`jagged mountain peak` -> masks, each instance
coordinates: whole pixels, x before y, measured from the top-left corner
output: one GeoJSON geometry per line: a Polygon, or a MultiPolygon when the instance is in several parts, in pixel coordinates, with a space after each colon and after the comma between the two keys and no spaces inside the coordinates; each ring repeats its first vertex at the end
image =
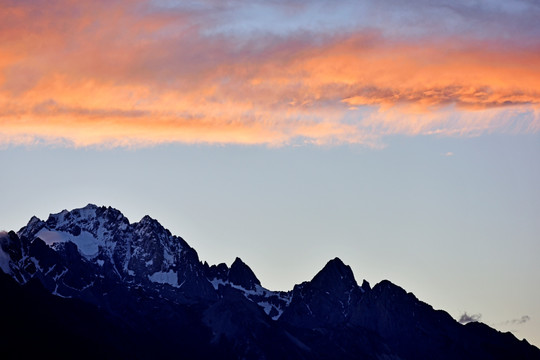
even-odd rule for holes
{"type": "Polygon", "coordinates": [[[43,222],[43,221],[36,216],[32,216],[27,225],[25,226],[27,227],[31,227],[38,223],[43,222]]]}
{"type": "MultiPolygon", "coordinates": [[[[161,286],[165,284],[179,288],[183,283],[187,287],[194,277],[201,276],[202,272],[196,252],[181,238],[174,236],[156,220],[147,215],[136,223],[131,223],[120,211],[114,208],[89,204],[84,207],[50,214],[46,222],[34,217],[17,234],[28,250],[38,249],[36,257],[29,260],[37,265],[27,264],[18,265],[19,269],[18,273],[25,274],[26,268],[33,269],[28,276],[43,276],[44,267],[40,265],[48,262],[43,258],[42,242],[52,249],[67,262],[79,264],[86,262],[97,267],[93,269],[87,269],[81,273],[92,274],[79,288],[96,284],[95,275],[116,281],[156,284],[150,286],[161,286]]],[[[71,295],[70,290],[60,286],[59,294],[71,295]]],[[[51,273],[56,284],[60,275],[51,273]]],[[[65,276],[80,272],[70,269],[65,276]]],[[[208,282],[207,287],[212,287],[208,282]]]]}
{"type": "Polygon", "coordinates": [[[229,268],[225,263],[210,266],[205,262],[204,266],[208,279],[213,280],[218,280],[225,284],[226,283],[230,283],[241,287],[246,290],[255,290],[256,286],[260,286],[261,284],[259,280],[249,266],[238,257],[237,256],[229,268]]]}
{"type": "Polygon", "coordinates": [[[156,225],[160,223],[155,219],[148,215],[144,215],[138,223],[138,224],[143,225],[156,225]]]}
{"type": "Polygon", "coordinates": [[[345,289],[347,290],[358,286],[351,268],[347,265],[344,264],[340,258],[336,257],[328,262],[314,277],[311,282],[312,285],[319,288],[330,289],[345,289]]]}
{"type": "MultiPolygon", "coordinates": [[[[92,203],[89,203],[84,207],[80,209],[89,209],[87,210],[93,209],[95,210],[99,208],[101,207],[92,203]]],[[[106,208],[111,209],[113,208],[109,206],[107,207],[103,206],[102,205],[101,208],[106,208]]]]}
{"type": "MultiPolygon", "coordinates": [[[[131,226],[138,229],[139,233],[151,233],[156,232],[163,233],[163,236],[172,236],[169,230],[166,229],[155,219],[146,214],[139,222],[130,223],[129,219],[125,217],[123,213],[117,209],[109,206],[98,206],[91,203],[83,207],[70,210],[63,210],[57,213],[53,213],[49,214],[48,218],[44,221],[35,216],[31,218],[27,225],[19,230],[18,235],[24,237],[33,238],[43,229],[51,231],[60,231],[68,233],[74,236],[79,236],[81,230],[88,232],[96,237],[105,237],[118,230],[125,230],[131,226]]],[[[47,239],[43,239],[48,243],[47,239]]]]}
{"type": "Polygon", "coordinates": [[[74,209],[70,211],[65,209],[57,213],[53,213],[49,214],[48,218],[44,221],[35,216],[31,218],[27,225],[20,229],[18,235],[30,237],[42,228],[46,228],[50,230],[72,231],[79,232],[80,227],[94,233],[101,224],[115,224],[124,226],[129,225],[129,221],[118,209],[103,206],[99,207],[93,204],[89,204],[84,207],[74,209]]]}
{"type": "Polygon", "coordinates": [[[245,264],[240,257],[236,257],[232,264],[231,263],[231,267],[236,266],[240,266],[245,265],[245,264]]]}
{"type": "Polygon", "coordinates": [[[364,290],[364,292],[371,290],[371,287],[369,282],[368,281],[364,279],[361,286],[362,290],[364,290]]]}
{"type": "Polygon", "coordinates": [[[238,256],[235,260],[231,265],[228,276],[231,283],[241,286],[246,289],[251,290],[255,289],[255,285],[261,285],[259,280],[249,266],[244,263],[238,256]]]}
{"type": "Polygon", "coordinates": [[[155,219],[148,215],[145,215],[140,221],[132,224],[139,232],[156,233],[160,233],[164,236],[172,236],[169,230],[163,227],[159,221],[155,219]]]}
{"type": "Polygon", "coordinates": [[[377,294],[383,294],[387,296],[403,296],[407,295],[407,292],[401,287],[391,282],[390,280],[385,279],[377,283],[373,288],[373,292],[377,294]]]}
{"type": "Polygon", "coordinates": [[[302,328],[314,328],[322,326],[322,324],[331,324],[336,327],[339,324],[346,324],[349,320],[356,305],[368,288],[360,288],[355,279],[351,268],[336,257],[328,262],[313,278],[310,282],[305,282],[294,287],[291,303],[282,315],[283,320],[302,328]]]}

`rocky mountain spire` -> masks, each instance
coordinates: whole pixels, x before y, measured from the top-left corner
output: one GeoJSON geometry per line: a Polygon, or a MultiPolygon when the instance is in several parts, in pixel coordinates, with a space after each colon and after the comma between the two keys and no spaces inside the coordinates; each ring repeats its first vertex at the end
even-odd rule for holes
{"type": "Polygon", "coordinates": [[[246,289],[251,290],[255,289],[255,285],[262,285],[258,279],[249,266],[248,266],[237,256],[234,262],[233,262],[229,271],[228,277],[230,282],[237,285],[241,286],[246,289]]]}

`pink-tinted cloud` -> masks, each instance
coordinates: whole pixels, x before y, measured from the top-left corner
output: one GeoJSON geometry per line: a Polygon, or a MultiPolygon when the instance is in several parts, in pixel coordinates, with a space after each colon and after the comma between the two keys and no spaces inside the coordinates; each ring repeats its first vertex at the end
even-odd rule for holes
{"type": "Polygon", "coordinates": [[[215,30],[230,19],[230,8],[206,2],[206,8],[155,7],[151,2],[100,1],[86,2],[57,1],[50,2],[6,2],[0,12],[0,142],[11,144],[48,142],[72,145],[138,146],[172,142],[262,144],[274,146],[303,142],[319,144],[358,143],[377,146],[387,134],[407,134],[475,135],[487,132],[537,132],[540,128],[540,43],[523,45],[516,39],[467,37],[460,34],[390,37],[383,29],[359,28],[325,34],[312,31],[299,31],[285,35],[268,32],[227,33],[215,30]]]}

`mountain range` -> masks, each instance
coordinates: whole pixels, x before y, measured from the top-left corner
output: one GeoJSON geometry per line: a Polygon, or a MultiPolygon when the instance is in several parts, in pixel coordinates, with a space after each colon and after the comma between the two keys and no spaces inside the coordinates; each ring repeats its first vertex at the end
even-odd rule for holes
{"type": "Polygon", "coordinates": [[[229,266],[225,264],[211,265],[199,260],[197,252],[182,238],[174,235],[149,215],[132,224],[119,210],[90,204],[83,208],[52,214],[45,221],[34,217],[20,230],[0,234],[0,314],[1,322],[0,353],[8,358],[38,356],[61,358],[202,359],[540,359],[540,349],[508,333],[502,333],[480,322],[460,324],[444,311],[435,309],[386,279],[371,287],[366,280],[358,284],[351,269],[338,258],[332,259],[310,280],[297,285],[290,291],[274,291],[264,288],[248,265],[238,258],[229,266]]]}

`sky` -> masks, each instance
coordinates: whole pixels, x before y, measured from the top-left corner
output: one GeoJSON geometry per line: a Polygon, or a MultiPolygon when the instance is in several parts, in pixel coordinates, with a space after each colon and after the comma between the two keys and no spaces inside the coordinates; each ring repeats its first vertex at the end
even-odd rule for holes
{"type": "Polygon", "coordinates": [[[358,281],[366,278],[372,285],[386,278],[457,319],[464,314],[540,346],[540,33],[540,4],[534,0],[480,1],[325,1],[321,0],[85,1],[0,1],[0,200],[0,230],[18,230],[34,215],[45,219],[48,214],[92,204],[117,207],[134,223],[148,213],[195,248],[204,262],[230,264],[238,255],[254,270],[265,288],[288,291],[297,283],[311,279],[329,260],[337,256],[352,267],[358,281]]]}

